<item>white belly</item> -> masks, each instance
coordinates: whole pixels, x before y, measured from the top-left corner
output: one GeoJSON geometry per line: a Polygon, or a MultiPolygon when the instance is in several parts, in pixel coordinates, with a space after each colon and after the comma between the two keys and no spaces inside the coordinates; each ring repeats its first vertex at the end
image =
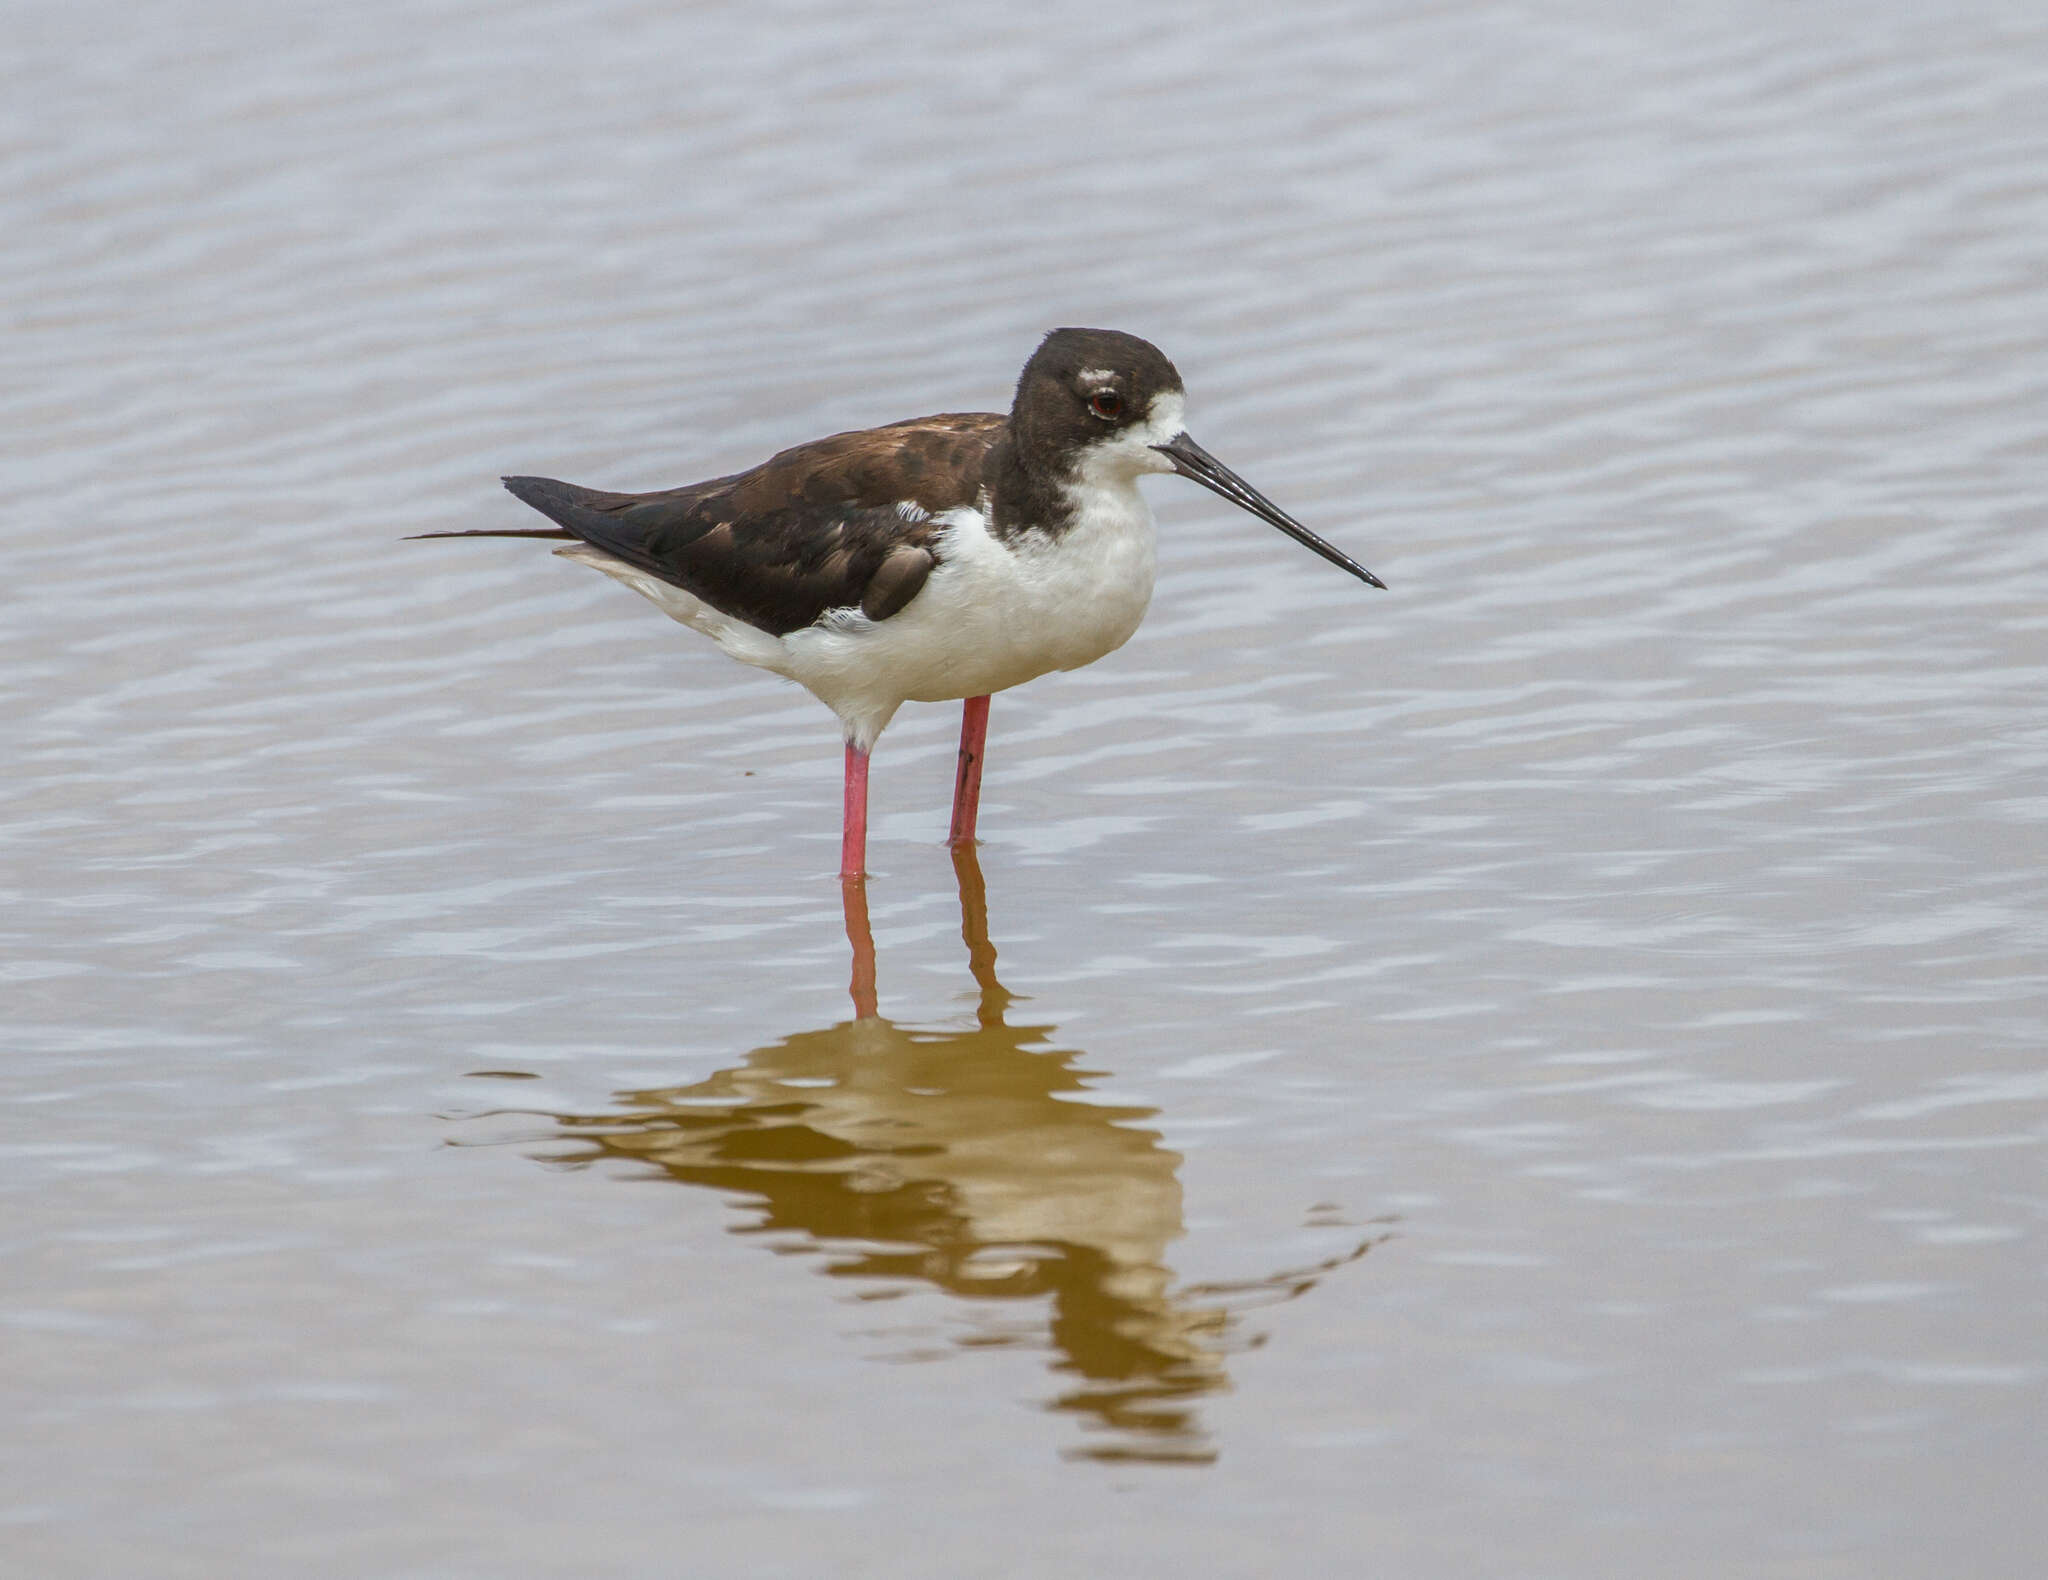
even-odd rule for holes
{"type": "Polygon", "coordinates": [[[991,537],[979,512],[962,510],[942,517],[949,529],[936,546],[942,560],[912,603],[888,621],[829,620],[783,639],[789,658],[783,672],[800,681],[838,712],[857,743],[869,744],[903,700],[940,701],[982,695],[1015,686],[1048,672],[1082,667],[1118,648],[1135,632],[1148,606],[1155,578],[1156,554],[1152,517],[1134,485],[1097,498],[1076,524],[1057,539],[1033,534],[1011,548],[991,537]]]}

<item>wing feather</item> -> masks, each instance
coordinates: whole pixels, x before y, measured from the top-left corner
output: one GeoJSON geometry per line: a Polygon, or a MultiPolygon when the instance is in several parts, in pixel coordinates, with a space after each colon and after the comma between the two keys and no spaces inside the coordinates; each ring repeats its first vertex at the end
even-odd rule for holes
{"type": "Polygon", "coordinates": [[[930,517],[975,502],[980,490],[982,462],[1006,420],[994,413],[945,414],[822,439],[781,452],[750,472],[649,494],[615,493],[532,476],[505,478],[507,489],[575,536],[694,595],[722,612],[778,636],[809,626],[831,609],[858,607],[873,620],[888,619],[912,601],[940,558],[933,544],[941,529],[930,517]]]}

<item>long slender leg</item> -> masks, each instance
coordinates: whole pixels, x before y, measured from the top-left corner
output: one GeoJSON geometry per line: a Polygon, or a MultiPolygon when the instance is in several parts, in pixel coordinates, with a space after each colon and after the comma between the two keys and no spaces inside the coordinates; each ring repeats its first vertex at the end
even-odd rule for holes
{"type": "Polygon", "coordinates": [[[840,875],[843,880],[859,879],[864,873],[867,820],[869,753],[861,750],[849,741],[845,749],[845,769],[842,856],[840,875]]]}
{"type": "Polygon", "coordinates": [[[962,731],[957,764],[956,785],[949,844],[957,846],[974,844],[990,698],[985,695],[966,699],[964,703],[962,731]]]}

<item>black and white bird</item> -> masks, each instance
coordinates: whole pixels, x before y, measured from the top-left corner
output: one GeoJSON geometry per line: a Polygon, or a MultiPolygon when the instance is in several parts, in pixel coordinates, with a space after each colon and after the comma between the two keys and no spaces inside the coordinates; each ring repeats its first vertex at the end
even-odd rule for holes
{"type": "Polygon", "coordinates": [[[1264,520],[1371,586],[1385,586],[1375,575],[1296,521],[1194,442],[1184,427],[1184,386],[1175,366],[1151,343],[1118,331],[1064,327],[1048,334],[1022,370],[1010,414],[949,412],[801,443],[741,473],[646,494],[603,491],[538,477],[505,477],[506,488],[557,526],[426,535],[573,539],[557,553],[610,575],[742,661],[798,681],[839,716],[846,744],[842,878],[864,872],[868,759],[878,738],[904,701],[966,701],[951,836],[955,844],[973,840],[989,696],[1049,672],[1083,667],[1122,646],[1136,630],[1152,596],[1156,561],[1153,517],[1137,485],[1145,474],[1178,472],[1264,520]]]}

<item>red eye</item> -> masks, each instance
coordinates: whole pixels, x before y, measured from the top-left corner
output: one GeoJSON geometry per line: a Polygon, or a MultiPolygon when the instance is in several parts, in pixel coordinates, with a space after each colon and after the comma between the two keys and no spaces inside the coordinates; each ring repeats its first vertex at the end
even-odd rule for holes
{"type": "Polygon", "coordinates": [[[1113,420],[1119,417],[1123,410],[1123,398],[1117,393],[1110,390],[1099,390],[1089,397],[1089,407],[1096,416],[1108,420],[1113,420]]]}

